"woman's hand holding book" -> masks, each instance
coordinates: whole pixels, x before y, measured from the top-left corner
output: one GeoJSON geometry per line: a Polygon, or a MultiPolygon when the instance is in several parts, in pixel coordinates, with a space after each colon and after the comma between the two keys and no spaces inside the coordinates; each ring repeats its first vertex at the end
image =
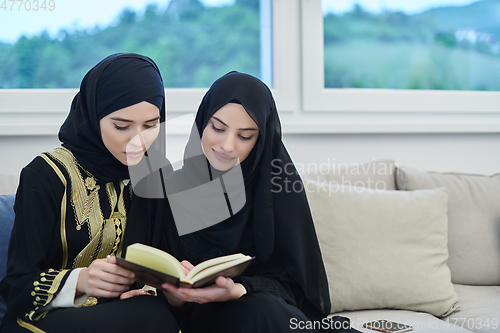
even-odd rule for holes
{"type": "Polygon", "coordinates": [[[112,256],[105,259],[97,259],[92,262],[89,267],[81,270],[78,279],[76,289],[76,295],[84,294],[84,293],[90,296],[111,298],[120,296],[125,291],[129,290],[129,285],[134,282],[134,274],[132,271],[116,265],[116,257],[112,256]]]}
{"type": "Polygon", "coordinates": [[[240,284],[235,282],[230,278],[220,276],[215,280],[215,284],[201,288],[187,288],[177,287],[168,283],[166,283],[161,286],[165,289],[164,293],[170,304],[175,307],[183,305],[186,302],[200,303],[200,304],[212,302],[221,302],[239,298],[246,293],[244,287],[240,284]]]}

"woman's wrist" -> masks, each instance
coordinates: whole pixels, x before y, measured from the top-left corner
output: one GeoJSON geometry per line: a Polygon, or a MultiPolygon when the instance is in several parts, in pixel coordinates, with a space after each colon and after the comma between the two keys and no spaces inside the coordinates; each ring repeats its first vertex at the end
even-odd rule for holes
{"type": "Polygon", "coordinates": [[[86,293],[84,287],[84,281],[87,268],[86,267],[80,270],[76,285],[75,296],[79,296],[86,293]]]}
{"type": "Polygon", "coordinates": [[[167,291],[163,290],[164,294],[170,306],[175,307],[179,307],[185,304],[185,301],[182,300],[176,297],[171,293],[167,291]]]}
{"type": "Polygon", "coordinates": [[[240,283],[235,283],[235,289],[234,287],[235,292],[234,294],[236,299],[241,297],[247,293],[246,288],[240,283]]]}

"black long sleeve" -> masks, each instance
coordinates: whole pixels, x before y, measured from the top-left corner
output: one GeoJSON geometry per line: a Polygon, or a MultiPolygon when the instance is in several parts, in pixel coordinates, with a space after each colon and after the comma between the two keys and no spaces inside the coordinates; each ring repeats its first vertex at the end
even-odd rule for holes
{"type": "Polygon", "coordinates": [[[62,244],[60,234],[60,208],[64,187],[58,178],[54,177],[48,178],[33,167],[28,166],[22,170],[19,187],[16,195],[15,210],[16,216],[9,246],[9,254],[7,266],[7,274],[1,285],[1,293],[8,305],[7,316],[13,316],[31,320],[38,319],[35,311],[51,302],[64,284],[70,270],[62,267],[62,244]]]}
{"type": "MultiPolygon", "coordinates": [[[[43,308],[51,303],[64,285],[72,270],[79,267],[88,267],[93,260],[119,254],[123,243],[122,237],[126,222],[126,210],[131,201],[123,183],[105,183],[95,178],[80,166],[69,150],[60,148],[35,158],[31,163],[22,170],[14,208],[16,214],[9,247],[6,276],[0,286],[0,292],[7,304],[7,311],[3,321],[14,318],[35,321],[43,317],[43,308]]],[[[92,304],[98,301],[94,297],[92,304]]]]}

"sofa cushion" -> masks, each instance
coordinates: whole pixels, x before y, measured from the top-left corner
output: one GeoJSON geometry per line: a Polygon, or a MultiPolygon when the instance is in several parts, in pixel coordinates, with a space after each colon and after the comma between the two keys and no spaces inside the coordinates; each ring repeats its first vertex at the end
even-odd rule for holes
{"type": "Polygon", "coordinates": [[[328,277],[333,312],[348,310],[388,308],[403,309],[427,312],[437,316],[444,316],[458,310],[458,299],[451,283],[449,268],[445,265],[448,257],[447,244],[447,189],[439,189],[408,192],[402,191],[377,191],[364,188],[338,187],[336,191],[324,192],[307,192],[328,277]]]}
{"type": "Polygon", "coordinates": [[[365,187],[380,190],[395,190],[396,186],[395,182],[396,162],[392,160],[377,160],[361,164],[355,164],[339,163],[335,164],[329,163],[324,163],[324,165],[309,164],[301,166],[297,164],[297,169],[301,176],[305,186],[311,188],[312,186],[333,187],[340,185],[360,187],[365,187]]]}
{"type": "Polygon", "coordinates": [[[453,324],[461,326],[478,333],[496,332],[500,332],[500,286],[473,286],[456,284],[455,288],[460,300],[461,311],[443,319],[453,324]]]}
{"type": "MultiPolygon", "coordinates": [[[[5,277],[8,252],[8,245],[10,241],[10,237],[14,221],[14,212],[13,208],[15,197],[14,195],[0,195],[0,281],[5,277]]],[[[0,296],[0,321],[3,317],[6,309],[6,305],[4,299],[0,296]]]]}
{"type": "Polygon", "coordinates": [[[407,190],[429,189],[440,187],[446,187],[449,192],[448,221],[449,237],[448,241],[449,253],[448,265],[451,271],[453,283],[472,285],[500,285],[500,174],[489,176],[454,173],[425,172],[406,167],[400,167],[396,176],[398,189],[407,190]]]}
{"type": "Polygon", "coordinates": [[[334,314],[337,315],[349,318],[351,322],[351,326],[364,333],[377,333],[377,331],[364,328],[362,324],[375,320],[384,319],[413,326],[413,329],[410,333],[471,333],[472,331],[459,326],[448,323],[429,314],[420,312],[400,310],[363,310],[359,311],[347,311],[334,314]]]}

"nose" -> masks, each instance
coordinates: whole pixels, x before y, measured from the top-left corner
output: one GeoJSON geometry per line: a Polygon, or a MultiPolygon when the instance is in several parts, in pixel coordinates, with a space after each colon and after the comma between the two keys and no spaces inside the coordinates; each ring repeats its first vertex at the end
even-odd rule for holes
{"type": "Polygon", "coordinates": [[[221,149],[228,152],[232,152],[234,150],[235,144],[235,139],[233,135],[229,134],[224,137],[220,144],[221,149]]]}
{"type": "Polygon", "coordinates": [[[132,132],[134,136],[131,138],[128,144],[129,147],[138,148],[136,149],[144,148],[145,146],[145,144],[142,131],[140,130],[142,129],[137,129],[136,131],[132,132]]]}

